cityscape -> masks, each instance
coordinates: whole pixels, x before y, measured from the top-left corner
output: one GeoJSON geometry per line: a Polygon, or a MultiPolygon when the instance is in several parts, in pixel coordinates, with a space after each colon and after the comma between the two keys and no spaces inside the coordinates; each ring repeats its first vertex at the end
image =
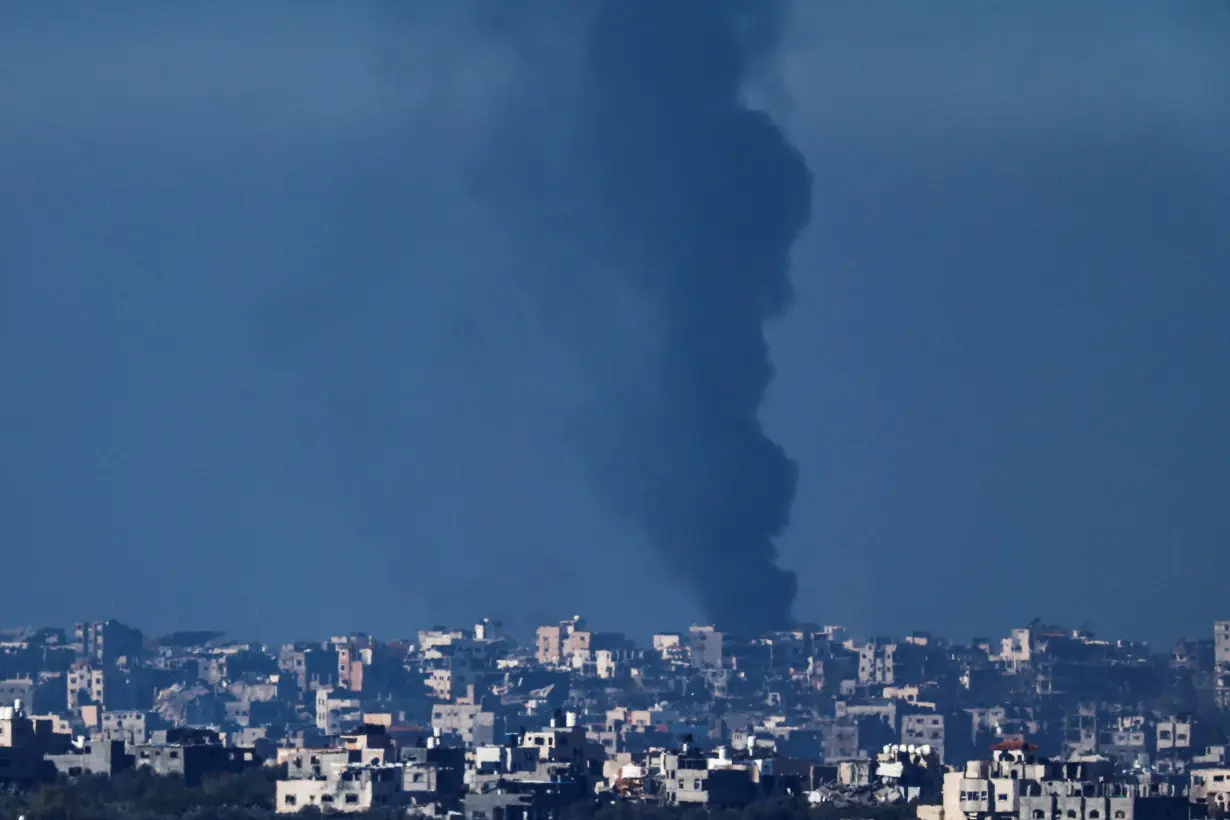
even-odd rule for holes
{"type": "Polygon", "coordinates": [[[276,813],[385,811],[471,820],[526,820],[608,805],[741,809],[773,799],[838,810],[851,817],[886,808],[920,820],[1143,820],[1223,816],[1230,804],[1230,620],[1215,622],[1204,638],[1178,641],[1166,651],[1035,620],[1004,635],[960,645],[920,631],[901,638],[853,636],[840,626],[811,626],[740,636],[705,625],[656,634],[647,646],[574,617],[537,628],[531,642],[518,642],[493,619],[458,628],[437,627],[394,641],[357,633],[277,646],[228,639],[221,632],[180,632],[155,638],[116,620],[3,631],[0,656],[0,785],[26,790],[62,778],[119,777],[135,771],[179,780],[190,790],[216,779],[260,770],[271,784],[276,813]]]}
{"type": "Polygon", "coordinates": [[[4,564],[0,627],[0,820],[1104,820],[1230,820],[1230,377],[1230,47],[1230,1],[641,0],[116,2],[0,3],[0,530],[4,564]]]}

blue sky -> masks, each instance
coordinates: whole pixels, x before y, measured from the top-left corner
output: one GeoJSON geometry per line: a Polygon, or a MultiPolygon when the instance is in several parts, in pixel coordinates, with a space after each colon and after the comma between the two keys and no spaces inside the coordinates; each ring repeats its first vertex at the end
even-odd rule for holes
{"type": "MultiPolygon", "coordinates": [[[[59,622],[115,614],[153,629],[212,626],[275,637],[359,628],[389,634],[493,612],[521,625],[584,611],[595,621],[638,632],[695,618],[694,604],[665,581],[637,534],[588,491],[567,432],[588,388],[585,370],[526,291],[508,230],[474,199],[469,182],[485,136],[533,71],[527,60],[576,60],[572,22],[527,14],[530,53],[442,4],[394,18],[378,3],[62,4],[5,5],[0,18],[0,352],[1,535],[13,584],[0,601],[0,622],[59,622]],[[273,319],[389,260],[409,273],[376,295],[356,288],[346,318],[305,342],[283,339],[273,319]]],[[[872,632],[927,628],[961,637],[1045,617],[1164,642],[1226,616],[1229,364],[1230,93],[1230,8],[1199,2],[849,3],[799,2],[772,66],[747,91],[780,120],[815,172],[814,221],[795,249],[796,304],[770,331],[777,374],[763,419],[800,464],[800,487],[781,562],[800,573],[799,615],[872,632]]]]}

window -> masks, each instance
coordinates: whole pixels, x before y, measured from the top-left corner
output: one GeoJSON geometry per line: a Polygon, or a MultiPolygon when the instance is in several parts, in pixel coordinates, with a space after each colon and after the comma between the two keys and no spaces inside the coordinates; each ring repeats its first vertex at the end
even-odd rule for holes
{"type": "Polygon", "coordinates": [[[1091,820],[1097,820],[1100,818],[1100,814],[1096,809],[1088,812],[1088,817],[1091,820]]]}
{"type": "Polygon", "coordinates": [[[1122,820],[1126,817],[1126,813],[1122,810],[1115,810],[1114,817],[1118,820],[1122,820]]]}
{"type": "Polygon", "coordinates": [[[1070,818],[1075,818],[1077,817],[1077,813],[1074,809],[1069,809],[1067,812],[1067,817],[1070,818]]]}
{"type": "Polygon", "coordinates": [[[345,802],[348,804],[357,804],[359,799],[357,794],[350,793],[345,796],[345,802]]]}
{"type": "Polygon", "coordinates": [[[997,799],[1002,802],[1007,801],[1009,795],[1005,794],[999,794],[998,796],[997,794],[997,799]]]}
{"type": "Polygon", "coordinates": [[[1045,817],[1045,813],[1040,809],[1034,809],[1032,813],[1033,820],[1041,820],[1045,817]]]}
{"type": "Polygon", "coordinates": [[[296,795],[292,794],[287,794],[284,799],[284,804],[288,806],[294,806],[297,804],[297,800],[296,795]]]}

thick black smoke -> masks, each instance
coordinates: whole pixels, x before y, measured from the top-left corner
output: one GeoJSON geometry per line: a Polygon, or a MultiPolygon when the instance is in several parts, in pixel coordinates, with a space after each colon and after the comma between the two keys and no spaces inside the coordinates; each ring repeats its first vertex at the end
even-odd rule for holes
{"type": "MultiPolygon", "coordinates": [[[[365,463],[389,455],[411,473],[422,469],[422,454],[397,449],[396,425],[372,421],[380,395],[378,375],[364,388],[348,373],[385,370],[384,351],[402,331],[375,332],[388,312],[400,315],[391,325],[414,327],[436,304],[407,304],[407,281],[455,277],[487,282],[470,305],[475,334],[492,334],[513,325],[498,313],[510,282],[534,300],[571,356],[561,383],[581,371],[594,398],[575,424],[550,434],[575,441],[601,498],[654,548],[659,570],[688,592],[721,628],[742,631],[790,625],[796,578],[777,566],[774,540],[787,526],[796,480],[796,466],[764,432],[757,414],[773,374],[763,326],[791,300],[788,266],[792,241],[809,219],[811,177],[804,160],[764,113],[748,108],[741,95],[757,63],[773,49],[782,6],[767,0],[527,0],[523,3],[449,5],[445,25],[467,25],[477,56],[502,55],[512,73],[498,78],[498,104],[480,117],[482,137],[463,153],[466,173],[447,167],[425,174],[434,161],[411,141],[433,116],[449,119],[448,107],[432,109],[407,125],[407,140],[342,215],[336,286],[317,295],[273,327],[279,337],[320,336],[331,360],[358,338],[363,351],[338,382],[339,430],[365,463]],[[430,182],[434,173],[456,176],[427,208],[407,205],[407,177],[430,182]]],[[[589,556],[601,582],[634,583],[644,564],[615,556],[589,556]]],[[[409,96],[424,76],[415,45],[407,44],[393,82],[409,96]]],[[[405,33],[440,23],[435,6],[395,4],[405,33]]],[[[490,406],[488,430],[512,437],[527,426],[514,407],[490,406]]],[[[453,368],[446,382],[480,379],[499,364],[453,368]]],[[[442,474],[465,474],[474,466],[458,451],[442,474]]],[[[405,490],[367,486],[358,494],[396,496],[405,490]]],[[[413,417],[413,407],[394,402],[388,413],[413,417]]],[[[417,375],[423,394],[440,391],[439,384],[417,375]]],[[[523,340],[501,337],[495,347],[514,351],[523,340]]],[[[523,393],[535,388],[519,370],[523,393]]],[[[628,587],[629,605],[645,606],[628,587]]]]}
{"type": "Polygon", "coordinates": [[[508,129],[493,146],[492,168],[504,168],[505,216],[523,225],[528,267],[555,268],[563,274],[541,281],[582,351],[605,397],[590,417],[584,444],[605,497],[652,541],[668,573],[697,596],[707,617],[732,630],[772,629],[791,624],[796,577],[777,566],[774,540],[787,526],[796,483],[796,466],[763,429],[757,414],[773,374],[764,331],[765,321],[783,311],[792,297],[788,269],[792,241],[809,220],[811,176],[803,158],[766,114],[748,107],[742,96],[751,71],[774,44],[782,6],[762,0],[608,0],[592,19],[579,89],[568,104],[575,110],[561,145],[526,123],[508,129]],[[544,188],[560,192],[554,207],[525,211],[526,203],[541,203],[544,188]],[[616,301],[633,320],[600,320],[616,301]],[[583,249],[573,258],[553,245],[583,249]]]}
{"type": "Polygon", "coordinates": [[[602,221],[616,230],[617,264],[663,322],[658,401],[628,421],[609,462],[608,488],[621,505],[640,521],[676,575],[694,587],[707,614],[726,628],[775,628],[790,624],[796,577],[776,566],[774,540],[787,526],[795,489],[796,466],[763,430],[757,414],[773,373],[764,332],[765,320],[783,311],[791,296],[788,268],[792,241],[809,220],[811,177],[803,158],[765,114],[745,107],[742,96],[749,69],[772,40],[778,9],[766,2],[668,2],[609,0],[597,19],[589,62],[592,106],[587,129],[602,221]]]}

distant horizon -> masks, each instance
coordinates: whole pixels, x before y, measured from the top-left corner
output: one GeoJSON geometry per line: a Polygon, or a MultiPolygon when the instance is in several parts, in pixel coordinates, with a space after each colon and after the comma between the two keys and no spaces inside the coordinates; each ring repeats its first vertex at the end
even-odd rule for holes
{"type": "MultiPolygon", "coordinates": [[[[279,637],[275,639],[246,635],[241,632],[205,627],[179,628],[149,632],[139,623],[115,617],[73,622],[68,625],[34,624],[1,626],[0,636],[15,635],[23,631],[34,632],[46,629],[64,631],[70,638],[76,624],[115,621],[141,631],[146,641],[158,641],[180,634],[198,634],[217,633],[217,639],[225,643],[259,643],[266,646],[323,642],[335,637],[365,636],[387,643],[416,640],[419,632],[469,630],[485,621],[500,624],[504,632],[521,646],[533,645],[534,633],[524,636],[517,630],[504,628],[500,618],[482,616],[464,624],[434,624],[419,627],[409,632],[385,632],[361,629],[327,630],[318,636],[300,635],[291,638],[279,637]]],[[[1012,630],[1029,628],[1031,623],[1027,621],[1002,633],[972,633],[969,638],[953,638],[935,631],[921,628],[899,633],[865,632],[840,624],[800,622],[792,629],[772,630],[761,633],[733,633],[718,629],[722,634],[744,639],[801,631],[821,632],[827,629],[840,630],[847,640],[866,642],[886,640],[905,640],[911,637],[927,637],[955,646],[973,647],[980,640],[995,642],[1010,635],[1012,630]]],[[[1208,634],[1203,636],[1180,635],[1163,644],[1125,636],[1104,637],[1096,628],[1079,626],[1073,627],[1043,619],[1035,628],[1063,630],[1049,635],[1083,635],[1112,644],[1118,643],[1146,645],[1162,654],[1180,642],[1213,642],[1215,620],[1210,622],[1208,634]]],[[[650,643],[655,635],[685,634],[692,628],[714,627],[713,624],[695,621],[683,627],[653,630],[642,635],[609,628],[581,616],[588,629],[597,632],[623,634],[637,643],[650,643]]],[[[534,626],[550,626],[569,620],[570,616],[534,626]]]]}

